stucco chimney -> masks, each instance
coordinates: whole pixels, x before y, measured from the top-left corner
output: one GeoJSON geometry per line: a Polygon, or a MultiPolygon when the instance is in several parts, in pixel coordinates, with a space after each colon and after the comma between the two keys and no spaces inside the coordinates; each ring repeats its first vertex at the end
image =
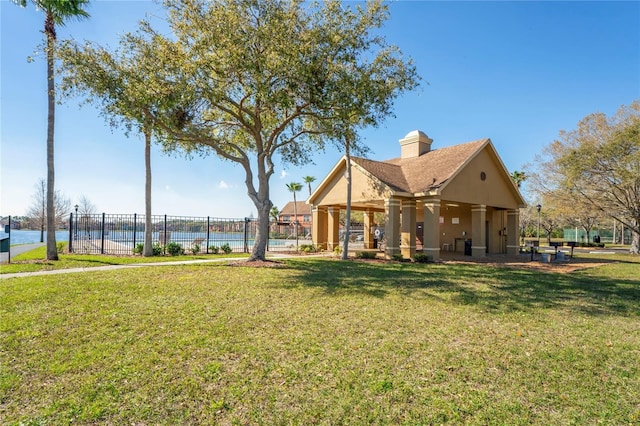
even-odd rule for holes
{"type": "Polygon", "coordinates": [[[401,146],[401,158],[410,158],[417,157],[430,151],[433,140],[429,138],[426,134],[419,130],[415,130],[410,132],[402,139],[399,142],[401,146]]]}

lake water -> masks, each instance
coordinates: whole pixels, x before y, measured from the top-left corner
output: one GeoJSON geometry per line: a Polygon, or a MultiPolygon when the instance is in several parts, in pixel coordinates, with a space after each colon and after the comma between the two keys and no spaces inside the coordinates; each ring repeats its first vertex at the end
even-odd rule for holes
{"type": "MultiPolygon", "coordinates": [[[[10,240],[11,245],[21,244],[38,243],[40,242],[40,231],[34,230],[12,230],[10,235],[11,241],[10,240]]],[[[56,231],[56,241],[68,241],[69,237],[69,231],[56,231]]],[[[7,234],[0,232],[0,238],[4,238],[8,236],[7,234]]],[[[46,231],[43,235],[43,241],[46,242],[46,231]]]]}
{"type": "MultiPolygon", "coordinates": [[[[244,246],[242,233],[210,233],[210,244],[219,246],[225,242],[229,243],[234,250],[240,249],[244,246]]],[[[12,230],[10,236],[11,240],[10,245],[40,243],[40,231],[34,230],[12,230]]],[[[109,239],[133,247],[133,233],[116,231],[109,234],[109,239]]],[[[172,232],[172,240],[183,243],[190,242],[197,236],[206,237],[206,234],[200,234],[172,232]]],[[[276,247],[289,245],[295,242],[290,240],[269,240],[270,247],[276,247]]],[[[69,231],[56,231],[56,242],[64,241],[65,242],[69,240],[69,231]]],[[[143,232],[136,232],[136,242],[144,242],[144,236],[143,232]]],[[[249,247],[253,246],[254,241],[251,236],[248,240],[249,247]]],[[[0,231],[0,238],[4,238],[8,235],[0,231]]],[[[154,232],[154,241],[158,240],[158,233],[154,232]]],[[[46,231],[43,235],[44,242],[46,242],[46,231]]],[[[80,239],[83,239],[82,231],[79,235],[80,239]]],[[[99,233],[93,238],[100,238],[99,233]]]]}

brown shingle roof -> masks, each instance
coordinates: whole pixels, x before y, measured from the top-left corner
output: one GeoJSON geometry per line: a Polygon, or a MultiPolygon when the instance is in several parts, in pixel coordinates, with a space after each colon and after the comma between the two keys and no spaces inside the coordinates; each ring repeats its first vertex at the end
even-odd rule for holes
{"type": "MultiPolygon", "coordinates": [[[[311,215],[311,206],[304,201],[296,201],[297,209],[297,213],[300,217],[300,215],[311,215]]],[[[282,209],[280,212],[280,215],[295,215],[294,208],[294,202],[288,202],[282,209]]]]}
{"type": "Polygon", "coordinates": [[[449,180],[477,151],[487,143],[488,139],[485,139],[433,150],[418,157],[402,159],[397,158],[380,162],[356,157],[352,157],[353,161],[393,189],[405,192],[414,193],[425,192],[439,187],[449,180]]]}
{"type": "Polygon", "coordinates": [[[357,164],[361,166],[374,176],[395,190],[406,191],[409,186],[402,168],[399,164],[393,164],[387,161],[380,162],[357,157],[352,157],[352,160],[357,164]]]}

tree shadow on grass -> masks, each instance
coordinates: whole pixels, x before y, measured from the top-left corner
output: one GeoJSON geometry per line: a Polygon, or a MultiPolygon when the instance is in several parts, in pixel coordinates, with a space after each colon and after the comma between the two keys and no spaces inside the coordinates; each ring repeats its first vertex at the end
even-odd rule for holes
{"type": "Polygon", "coordinates": [[[336,296],[354,294],[382,298],[395,294],[416,298],[444,300],[459,305],[472,305],[491,312],[533,311],[539,309],[560,309],[592,315],[640,315],[640,280],[596,277],[585,271],[567,274],[491,266],[484,264],[439,264],[381,263],[350,261],[301,261],[293,260],[288,263],[291,268],[297,271],[297,279],[306,286],[322,289],[325,296],[336,296]]]}

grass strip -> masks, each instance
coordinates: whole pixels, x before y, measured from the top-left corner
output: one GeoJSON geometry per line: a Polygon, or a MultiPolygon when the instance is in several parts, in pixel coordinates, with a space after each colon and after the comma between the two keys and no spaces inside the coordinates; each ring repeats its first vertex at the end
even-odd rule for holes
{"type": "Polygon", "coordinates": [[[11,264],[6,264],[0,265],[0,274],[44,271],[64,269],[83,268],[87,268],[101,266],[164,262],[186,261],[193,260],[207,260],[223,258],[244,258],[249,256],[245,253],[217,254],[184,255],[176,256],[157,256],[147,257],[134,255],[126,256],[101,255],[81,254],[74,254],[60,253],[58,261],[50,261],[46,260],[46,247],[40,247],[11,258],[11,264]]]}
{"type": "Polygon", "coordinates": [[[640,264],[636,259],[570,274],[558,274],[472,265],[343,262],[325,259],[290,259],[277,269],[207,264],[13,279],[0,283],[0,417],[5,424],[125,424],[461,424],[634,424],[640,421],[640,302],[640,264]]]}

